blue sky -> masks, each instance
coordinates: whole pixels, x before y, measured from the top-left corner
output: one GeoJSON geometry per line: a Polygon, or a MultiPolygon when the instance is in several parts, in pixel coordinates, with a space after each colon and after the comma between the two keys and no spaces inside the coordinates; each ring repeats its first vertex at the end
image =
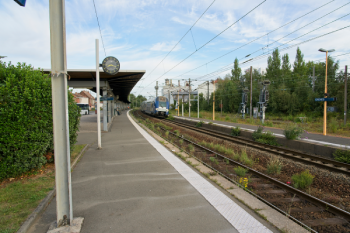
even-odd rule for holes
{"type": "MultiPolygon", "coordinates": [[[[206,80],[219,76],[223,77],[228,71],[211,76],[202,77],[207,74],[231,64],[236,57],[240,59],[253,52],[259,50],[248,58],[268,53],[272,48],[286,43],[283,48],[332,31],[350,25],[350,10],[350,4],[343,7],[267,47],[269,43],[279,39],[342,6],[349,2],[341,0],[314,0],[274,1],[268,0],[237,23],[228,27],[263,1],[252,0],[248,1],[216,0],[210,8],[170,54],[151,74],[151,72],[214,0],[132,0],[95,0],[107,56],[116,56],[120,61],[122,70],[147,70],[144,79],[137,84],[132,93],[147,95],[154,92],[155,79],[164,84],[164,79],[193,79],[206,80]],[[327,5],[294,22],[271,33],[269,32],[298,17],[327,3],[327,5]],[[228,29],[181,64],[177,64],[226,28],[228,29]],[[269,34],[213,62],[210,61],[268,33],[269,34]],[[289,41],[341,17],[343,18],[293,41],[289,41]],[[191,72],[187,71],[202,66],[191,72]],[[170,72],[166,72],[175,66],[170,72]]],[[[22,62],[41,68],[50,68],[49,0],[27,0],[26,8],[20,7],[13,0],[0,1],[0,29],[2,33],[0,40],[0,56],[7,56],[4,61],[13,63],[22,62]]],[[[68,69],[76,69],[95,68],[95,38],[100,39],[100,59],[105,58],[92,0],[66,0],[67,60],[68,69]]],[[[318,52],[318,48],[335,49],[334,56],[350,52],[349,43],[350,28],[343,30],[301,45],[305,60],[324,59],[324,53],[318,52]]],[[[264,57],[241,65],[243,71],[250,66],[265,68],[268,60],[264,57]]],[[[350,63],[350,55],[338,57],[341,68],[350,63]]],[[[294,61],[296,46],[280,53],[289,53],[291,62],[294,61]]],[[[247,60],[242,58],[240,62],[247,60]]]]}

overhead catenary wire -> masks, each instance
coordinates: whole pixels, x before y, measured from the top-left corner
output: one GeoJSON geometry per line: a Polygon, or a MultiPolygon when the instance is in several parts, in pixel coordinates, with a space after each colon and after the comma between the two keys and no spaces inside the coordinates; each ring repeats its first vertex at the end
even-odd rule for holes
{"type": "MultiPolygon", "coordinates": [[[[154,71],[168,56],[176,47],[183,39],[191,30],[203,16],[209,9],[214,3],[217,0],[213,0],[212,2],[206,9],[202,14],[195,22],[187,31],[181,38],[173,47],[165,56],[156,66],[150,73],[147,77],[144,78],[146,78],[151,75],[154,71]]],[[[142,81],[141,85],[143,83],[142,81]]]]}
{"type": "MultiPolygon", "coordinates": [[[[347,26],[336,30],[335,30],[307,40],[301,42],[293,45],[291,45],[280,50],[280,51],[284,51],[296,46],[309,42],[324,36],[334,33],[338,31],[343,30],[350,27],[350,25],[347,26]]],[[[212,77],[217,75],[223,72],[230,70],[232,66],[232,63],[229,64],[209,74],[198,77],[197,79],[201,79],[207,77],[207,76],[212,77]]],[[[270,53],[258,56],[249,60],[250,61],[245,61],[238,64],[248,63],[264,58],[273,53],[271,51],[270,53]]],[[[275,50],[277,48],[276,46],[275,50]]]]}
{"type": "Polygon", "coordinates": [[[259,4],[236,21],[230,25],[218,34],[216,35],[211,39],[204,44],[195,51],[182,60],[174,66],[171,68],[166,72],[155,80],[154,80],[140,91],[140,93],[147,87],[152,83],[155,81],[156,81],[175,68],[190,57],[200,50],[215,39],[230,28],[237,23],[242,19],[247,16],[247,15],[253,11],[265,2],[267,1],[265,0],[259,4]]]}
{"type": "Polygon", "coordinates": [[[101,31],[101,27],[100,26],[97,12],[95,4],[95,1],[93,0],[94,7],[97,20],[100,33],[102,44],[104,49],[105,57],[106,55],[107,57],[105,48],[102,35],[101,31]]]}
{"type": "MultiPolygon", "coordinates": [[[[233,52],[250,44],[272,33],[284,27],[297,20],[302,18],[319,9],[325,6],[334,1],[334,0],[331,1],[326,3],[314,9],[301,16],[297,17],[297,18],[290,21],[271,31],[251,41],[244,44],[239,47],[232,50],[210,61],[193,69],[175,77],[176,78],[189,73],[204,66],[217,60],[233,52]]],[[[245,57],[248,57],[252,54],[250,54],[245,57]]],[[[331,12],[327,14],[329,14],[335,11],[335,10],[331,12]]],[[[345,3],[344,7],[346,5],[345,3]]]]}

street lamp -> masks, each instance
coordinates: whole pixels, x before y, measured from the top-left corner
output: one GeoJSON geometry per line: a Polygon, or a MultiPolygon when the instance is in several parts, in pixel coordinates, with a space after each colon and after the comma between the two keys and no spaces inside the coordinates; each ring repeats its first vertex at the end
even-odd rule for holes
{"type": "MultiPolygon", "coordinates": [[[[326,52],[326,63],[325,80],[325,91],[324,96],[326,99],[328,95],[327,92],[327,72],[328,56],[328,52],[332,52],[336,51],[334,49],[328,50],[326,50],[322,48],[321,47],[318,51],[322,52],[326,52]]],[[[327,113],[327,101],[324,101],[324,116],[323,131],[323,135],[326,135],[326,129],[327,113]]]]}

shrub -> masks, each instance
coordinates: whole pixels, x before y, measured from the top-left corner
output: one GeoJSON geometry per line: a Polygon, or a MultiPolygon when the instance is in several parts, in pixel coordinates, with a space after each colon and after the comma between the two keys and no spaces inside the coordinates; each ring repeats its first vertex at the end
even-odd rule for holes
{"type": "Polygon", "coordinates": [[[300,173],[301,174],[296,174],[292,176],[293,184],[294,187],[297,188],[304,189],[308,187],[312,184],[314,176],[308,172],[310,171],[308,170],[306,170],[300,173]]]}
{"type": "MultiPolygon", "coordinates": [[[[51,79],[40,70],[34,70],[33,67],[20,63],[16,66],[4,63],[0,61],[0,180],[6,178],[18,176],[33,169],[38,168],[48,162],[44,155],[48,152],[53,152],[53,133],[52,110],[51,79]]],[[[76,104],[72,94],[68,92],[69,133],[70,137],[70,148],[73,149],[77,139],[77,134],[80,118],[80,109],[76,104]]]]}
{"type": "Polygon", "coordinates": [[[226,121],[229,121],[230,119],[231,118],[227,115],[225,118],[226,121]]]}
{"type": "Polygon", "coordinates": [[[270,174],[280,174],[283,164],[282,163],[279,159],[280,158],[274,157],[276,158],[271,158],[268,164],[267,165],[267,173],[270,174]]]}
{"type": "Polygon", "coordinates": [[[257,130],[253,132],[252,136],[254,141],[256,141],[260,143],[266,144],[274,146],[278,146],[279,145],[276,140],[276,138],[273,134],[273,133],[269,131],[265,132],[261,132],[263,131],[263,127],[259,125],[257,130]]]}
{"type": "Polygon", "coordinates": [[[172,115],[168,115],[168,118],[166,119],[171,120],[175,120],[175,119],[172,115]]]}
{"type": "Polygon", "coordinates": [[[240,128],[238,127],[234,127],[236,128],[232,128],[231,133],[232,136],[239,136],[241,132],[240,128]]]}
{"type": "Polygon", "coordinates": [[[197,121],[196,127],[202,127],[204,122],[203,121],[199,121],[198,123],[197,121]]]}
{"type": "Polygon", "coordinates": [[[302,134],[304,131],[303,129],[295,125],[290,125],[288,124],[285,128],[283,132],[284,136],[285,134],[286,139],[291,140],[299,139],[302,134]]]}
{"type": "Polygon", "coordinates": [[[337,149],[333,154],[335,160],[341,162],[350,164],[350,150],[343,150],[337,149]]]}
{"type": "Polygon", "coordinates": [[[235,168],[234,169],[234,170],[237,175],[242,177],[245,176],[248,171],[248,169],[243,169],[245,168],[239,166],[235,168]]]}

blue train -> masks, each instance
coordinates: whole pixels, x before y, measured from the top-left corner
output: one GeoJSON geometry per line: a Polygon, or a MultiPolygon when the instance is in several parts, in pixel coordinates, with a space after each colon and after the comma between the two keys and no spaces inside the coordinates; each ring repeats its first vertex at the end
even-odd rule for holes
{"type": "Polygon", "coordinates": [[[159,96],[155,98],[155,99],[142,102],[141,107],[141,111],[148,114],[156,116],[168,117],[169,113],[169,102],[167,98],[162,96],[159,96]]]}

